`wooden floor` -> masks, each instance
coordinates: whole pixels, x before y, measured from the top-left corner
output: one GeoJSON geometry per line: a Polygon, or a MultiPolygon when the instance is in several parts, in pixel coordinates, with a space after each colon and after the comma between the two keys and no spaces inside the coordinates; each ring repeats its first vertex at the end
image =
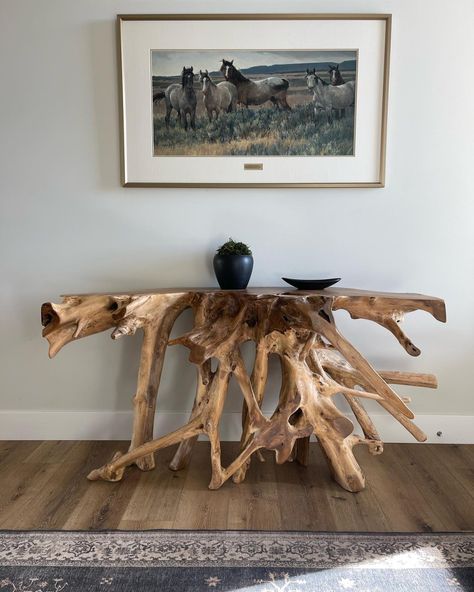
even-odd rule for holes
{"type": "MultiPolygon", "coordinates": [[[[118,483],[86,481],[88,471],[108,461],[116,449],[126,450],[127,443],[120,442],[0,442],[0,529],[237,529],[347,531],[459,531],[474,530],[474,446],[440,445],[386,445],[383,455],[372,458],[365,447],[357,447],[356,455],[367,476],[367,489],[359,494],[348,493],[333,482],[317,444],[311,445],[310,466],[304,468],[294,463],[276,466],[271,453],[267,453],[265,463],[254,460],[245,482],[239,485],[229,482],[216,492],[206,489],[210,478],[208,442],[197,443],[189,469],[174,473],[166,467],[173,454],[172,448],[157,453],[157,469],[144,474],[135,468],[129,469],[124,480],[118,483]]],[[[223,443],[223,459],[226,465],[236,450],[236,443],[223,443]]]]}

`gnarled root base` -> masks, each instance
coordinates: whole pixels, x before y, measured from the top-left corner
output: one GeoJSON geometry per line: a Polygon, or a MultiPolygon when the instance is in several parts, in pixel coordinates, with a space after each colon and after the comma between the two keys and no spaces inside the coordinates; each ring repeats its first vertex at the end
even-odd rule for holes
{"type": "Polygon", "coordinates": [[[92,481],[100,479],[111,481],[117,481],[121,480],[124,474],[125,468],[135,463],[140,458],[151,456],[157,451],[177,443],[187,438],[196,436],[203,431],[198,419],[194,419],[181,428],[167,435],[143,444],[123,454],[119,452],[115,453],[111,461],[101,467],[90,472],[87,478],[92,481]]]}
{"type": "Polygon", "coordinates": [[[290,293],[202,292],[197,291],[130,296],[67,297],[63,305],[46,304],[43,308],[44,333],[50,342],[50,354],[54,355],[66,342],[112,327],[114,339],[143,330],[144,334],[137,390],[134,400],[134,422],[132,439],[128,452],[115,454],[111,461],[87,475],[90,480],[119,481],[127,467],[135,463],[143,472],[155,468],[154,453],[164,447],[180,444],[169,467],[176,471],[186,466],[194,443],[201,433],[210,439],[212,474],[210,489],[218,489],[231,477],[236,484],[244,480],[253,454],[261,457],[261,449],[275,450],[277,464],[295,460],[303,465],[307,465],[309,436],[316,435],[335,480],[346,490],[356,493],[365,487],[365,478],[352,452],[354,445],[366,444],[372,454],[379,454],[384,450],[378,432],[361,401],[364,397],[375,400],[420,441],[427,437],[412,422],[413,417],[404,400],[393,391],[388,383],[436,387],[436,379],[431,375],[396,372],[376,372],[367,361],[338,331],[331,311],[343,308],[353,317],[370,319],[390,330],[409,354],[418,355],[419,351],[401,330],[398,323],[403,313],[418,309],[427,310],[440,320],[444,320],[444,308],[439,301],[412,296],[406,298],[390,297],[290,293]],[[194,309],[195,325],[191,332],[169,343],[185,345],[190,351],[190,360],[198,369],[196,396],[189,423],[179,429],[158,439],[153,439],[153,426],[157,393],[170,332],[178,314],[187,307],[194,309]],[[219,426],[231,376],[237,381],[244,399],[241,446],[240,452],[227,468],[221,465],[219,426]],[[266,417],[261,410],[268,371],[268,358],[273,354],[280,359],[282,380],[278,405],[271,417],[266,417]],[[335,395],[342,395],[349,404],[363,432],[363,436],[354,435],[354,424],[339,410],[334,401],[335,395]],[[240,351],[241,344],[250,340],[257,344],[253,373],[247,373],[240,351]],[[217,360],[217,370],[211,371],[211,359],[217,360]]]}
{"type": "Polygon", "coordinates": [[[119,465],[116,469],[115,463],[119,463],[122,456],[123,458],[123,453],[117,451],[113,456],[110,463],[100,468],[92,470],[87,476],[87,479],[93,481],[101,479],[113,482],[120,481],[124,475],[125,467],[119,465]]]}
{"type": "Polygon", "coordinates": [[[149,455],[147,455],[134,461],[134,463],[140,470],[145,472],[153,470],[155,467],[155,459],[153,454],[149,455]]]}

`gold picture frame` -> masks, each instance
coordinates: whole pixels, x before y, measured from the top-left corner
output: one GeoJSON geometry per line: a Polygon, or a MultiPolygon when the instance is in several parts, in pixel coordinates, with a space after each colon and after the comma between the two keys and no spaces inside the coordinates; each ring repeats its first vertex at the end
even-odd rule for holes
{"type": "MultiPolygon", "coordinates": [[[[249,13],[245,14],[121,14],[117,16],[117,34],[120,134],[121,184],[125,187],[192,188],[380,188],[385,187],[386,161],[387,122],[392,15],[372,13],[328,13],[322,14],[300,13],[256,14],[249,13]],[[383,63],[383,74],[381,78],[381,102],[379,139],[380,149],[378,156],[377,178],[368,181],[318,182],[187,182],[138,180],[130,177],[128,164],[126,140],[127,136],[126,95],[125,80],[127,74],[124,69],[123,27],[130,21],[249,21],[279,21],[283,20],[294,21],[308,20],[321,21],[380,21],[384,22],[383,63]]],[[[260,163],[245,164],[245,170],[262,170],[260,163]]]]}

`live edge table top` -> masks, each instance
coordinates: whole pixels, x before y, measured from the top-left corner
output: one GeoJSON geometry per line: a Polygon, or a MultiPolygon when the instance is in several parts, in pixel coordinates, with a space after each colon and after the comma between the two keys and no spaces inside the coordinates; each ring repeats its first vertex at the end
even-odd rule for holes
{"type": "Polygon", "coordinates": [[[124,291],[110,292],[66,293],[62,296],[77,296],[110,295],[116,296],[123,295],[168,294],[191,293],[203,293],[236,292],[241,294],[262,295],[304,295],[302,294],[329,296],[364,297],[407,299],[437,301],[443,301],[439,298],[415,293],[408,293],[386,292],[337,287],[335,288],[327,288],[323,290],[298,290],[294,288],[286,288],[285,286],[278,287],[252,287],[242,290],[225,290],[215,287],[178,287],[124,291]]]}
{"type": "Polygon", "coordinates": [[[337,287],[320,290],[300,290],[283,287],[253,287],[242,290],[223,290],[219,288],[205,287],[174,287],[170,288],[149,289],[115,292],[69,293],[61,294],[64,298],[100,296],[123,297],[135,297],[145,295],[162,295],[198,293],[205,294],[234,293],[242,296],[247,294],[252,297],[274,296],[291,297],[320,296],[334,301],[332,310],[336,310],[344,301],[359,302],[369,306],[377,304],[387,310],[402,310],[406,312],[417,310],[424,310],[431,313],[436,319],[442,322],[446,322],[446,313],[444,300],[440,298],[416,293],[408,293],[386,292],[337,287]]]}

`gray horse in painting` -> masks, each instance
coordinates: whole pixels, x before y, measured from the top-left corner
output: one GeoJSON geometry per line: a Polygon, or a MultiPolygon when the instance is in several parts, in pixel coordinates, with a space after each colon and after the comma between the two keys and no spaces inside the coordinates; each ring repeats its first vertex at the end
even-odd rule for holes
{"type": "Polygon", "coordinates": [[[232,83],[237,87],[238,95],[238,102],[248,107],[250,105],[260,105],[270,100],[276,107],[288,110],[291,109],[287,101],[287,94],[289,86],[289,82],[287,79],[275,76],[256,81],[251,80],[247,78],[233,65],[233,61],[223,59],[220,70],[223,74],[226,80],[232,83]]]}
{"type": "Polygon", "coordinates": [[[188,129],[188,114],[189,116],[189,125],[195,131],[195,119],[197,100],[194,88],[194,78],[193,67],[188,68],[183,67],[181,78],[181,84],[174,83],[167,87],[165,91],[161,91],[154,94],[153,99],[153,103],[165,98],[166,110],[165,122],[168,129],[169,127],[170,117],[173,109],[176,110],[182,127],[187,131],[188,129]]]}
{"type": "Polygon", "coordinates": [[[307,87],[313,94],[314,111],[316,116],[321,112],[325,112],[329,123],[332,123],[333,117],[332,118],[333,110],[343,110],[355,104],[355,81],[350,81],[338,86],[333,86],[328,84],[319,77],[314,70],[307,70],[306,77],[307,87]]]}
{"type": "Polygon", "coordinates": [[[200,70],[199,78],[202,84],[202,90],[204,98],[204,104],[208,113],[209,121],[212,121],[214,112],[217,120],[220,112],[228,112],[235,111],[237,107],[237,101],[238,95],[236,86],[230,82],[225,81],[215,84],[210,77],[207,70],[200,70]]]}

